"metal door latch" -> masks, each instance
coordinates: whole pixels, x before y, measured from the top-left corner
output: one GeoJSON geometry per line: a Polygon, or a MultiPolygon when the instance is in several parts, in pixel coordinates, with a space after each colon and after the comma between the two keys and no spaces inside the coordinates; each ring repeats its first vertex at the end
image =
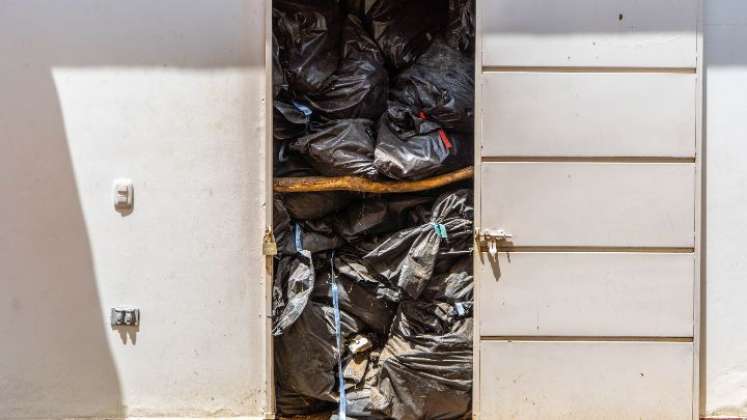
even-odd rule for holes
{"type": "Polygon", "coordinates": [[[483,231],[477,230],[476,235],[478,242],[487,244],[489,253],[493,258],[497,253],[498,242],[507,242],[511,240],[513,236],[509,233],[502,229],[486,229],[483,231]]]}

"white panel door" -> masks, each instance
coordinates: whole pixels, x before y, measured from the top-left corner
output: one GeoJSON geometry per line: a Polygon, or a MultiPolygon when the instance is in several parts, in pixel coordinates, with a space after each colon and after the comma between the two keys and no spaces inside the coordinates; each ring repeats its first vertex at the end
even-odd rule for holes
{"type": "Polygon", "coordinates": [[[698,10],[697,1],[693,0],[484,0],[480,8],[483,42],[482,58],[484,66],[613,67],[646,68],[694,68],[696,64],[696,26],[698,10]]]}
{"type": "Polygon", "coordinates": [[[690,337],[693,333],[693,311],[694,259],[692,253],[540,252],[512,252],[497,254],[497,262],[485,255],[474,268],[481,280],[481,312],[479,329],[483,336],[605,336],[690,337]]]}
{"type": "Polygon", "coordinates": [[[483,120],[483,130],[488,141],[484,143],[483,154],[487,156],[573,156],[584,157],[607,156],[644,157],[693,157],[695,148],[695,100],[696,76],[688,73],[548,73],[526,72],[488,72],[483,77],[482,88],[485,108],[490,110],[492,118],[483,120]]]}
{"type": "Polygon", "coordinates": [[[482,417],[491,419],[544,420],[592,419],[597,420],[642,419],[651,420],[680,420],[690,418],[693,389],[692,343],[681,342],[519,341],[484,341],[481,345],[481,389],[485,390],[482,399],[482,417]]]}
{"type": "Polygon", "coordinates": [[[700,98],[701,83],[698,68],[698,0],[478,0],[478,78],[476,139],[478,143],[476,223],[478,234],[502,229],[514,236],[498,242],[494,256],[487,252],[490,238],[478,237],[482,249],[476,254],[475,415],[483,419],[693,419],[697,417],[697,348],[699,277],[698,205],[700,98]]]}
{"type": "Polygon", "coordinates": [[[513,236],[515,246],[608,246],[631,247],[692,247],[694,243],[694,196],[695,168],[693,163],[643,163],[535,162],[505,163],[483,162],[481,172],[483,182],[482,203],[490,203],[483,213],[482,226],[509,229],[513,236]]]}

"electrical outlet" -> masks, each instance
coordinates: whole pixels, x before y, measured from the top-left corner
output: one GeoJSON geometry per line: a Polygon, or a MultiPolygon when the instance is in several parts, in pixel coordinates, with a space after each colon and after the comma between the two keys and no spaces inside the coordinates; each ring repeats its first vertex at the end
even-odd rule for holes
{"type": "Polygon", "coordinates": [[[124,326],[139,326],[140,310],[136,308],[128,307],[120,307],[116,308],[111,308],[111,327],[124,326]]]}

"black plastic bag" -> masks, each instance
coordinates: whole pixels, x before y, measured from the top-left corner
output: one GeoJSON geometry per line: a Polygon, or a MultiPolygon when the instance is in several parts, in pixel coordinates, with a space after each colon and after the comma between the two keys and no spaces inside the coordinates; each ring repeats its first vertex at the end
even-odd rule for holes
{"type": "Polygon", "coordinates": [[[299,104],[294,104],[285,91],[280,90],[277,98],[274,103],[273,114],[273,135],[275,140],[291,140],[304,135],[308,132],[311,126],[311,110],[299,104]]]}
{"type": "Polygon", "coordinates": [[[434,278],[418,300],[402,302],[393,324],[391,334],[379,359],[379,375],[370,397],[374,411],[395,418],[420,419],[453,419],[464,418],[471,412],[472,370],[472,317],[459,309],[472,302],[473,284],[470,258],[462,258],[453,268],[451,273],[434,278]]]}
{"type": "Polygon", "coordinates": [[[395,69],[400,69],[411,64],[426,50],[437,33],[441,31],[448,25],[448,0],[378,0],[371,7],[366,16],[366,21],[374,38],[380,47],[389,65],[395,69]]]}
{"type": "Polygon", "coordinates": [[[401,291],[384,277],[374,271],[371,265],[364,259],[348,249],[344,248],[335,254],[334,260],[337,277],[344,280],[348,280],[360,286],[380,300],[385,300],[392,303],[398,303],[401,299],[401,291]]]}
{"type": "Polygon", "coordinates": [[[341,2],[343,9],[344,13],[351,14],[363,20],[368,13],[368,12],[376,1],[377,0],[342,0],[341,2]]]}
{"type": "MultiPolygon", "coordinates": [[[[396,305],[386,300],[378,297],[375,289],[368,289],[342,276],[335,274],[338,287],[340,309],[360,320],[368,326],[369,330],[381,336],[386,336],[395,313],[396,305]]],[[[332,304],[332,292],[330,284],[330,267],[326,268],[317,274],[320,280],[315,287],[312,295],[314,300],[332,304]]]]}
{"type": "Polygon", "coordinates": [[[315,273],[313,261],[310,251],[299,251],[298,253],[280,259],[274,278],[273,291],[273,335],[277,336],[281,335],[293,325],[302,314],[310,299],[314,288],[315,280],[315,273]]]}
{"type": "Polygon", "coordinates": [[[476,13],[474,0],[449,0],[449,22],[446,34],[447,43],[453,48],[458,49],[466,53],[474,51],[475,35],[475,19],[476,13]]]}
{"type": "MultiPolygon", "coordinates": [[[[275,368],[278,387],[283,393],[322,401],[337,402],[339,398],[336,383],[337,351],[333,308],[312,301],[308,304],[298,320],[282,335],[275,338],[275,368]]],[[[365,328],[361,322],[340,310],[342,337],[346,339],[365,328]]],[[[298,410],[298,398],[293,398],[289,412],[298,410]]],[[[278,409],[285,415],[285,409],[278,400],[278,409]]]]}
{"type": "Polygon", "coordinates": [[[274,31],[280,45],[280,62],[284,68],[287,81],[294,91],[300,93],[316,92],[322,89],[330,76],[336,71],[340,58],[339,46],[342,23],[340,8],[336,0],[273,0],[273,13],[274,31]]]}
{"type": "MultiPolygon", "coordinates": [[[[308,251],[312,253],[317,253],[338,248],[346,244],[344,239],[335,232],[330,221],[325,219],[303,220],[292,220],[286,207],[277,194],[273,204],[273,231],[280,255],[292,255],[302,251],[308,251]]],[[[312,210],[319,211],[319,209],[312,206],[312,210]]]]}
{"type": "Polygon", "coordinates": [[[349,14],[345,21],[342,34],[342,57],[338,69],[328,80],[325,87],[316,93],[306,94],[304,103],[321,116],[328,119],[341,119],[364,118],[376,121],[385,110],[387,103],[389,81],[384,58],[378,46],[365,31],[359,18],[349,14]]]}
{"type": "Polygon", "coordinates": [[[455,419],[466,418],[471,410],[472,376],[472,318],[457,320],[445,330],[439,329],[431,330],[430,321],[431,313],[444,311],[435,305],[412,302],[406,302],[401,305],[390,337],[382,353],[380,363],[379,386],[372,388],[371,402],[375,411],[397,419],[455,419]]]}
{"type": "Polygon", "coordinates": [[[300,242],[303,250],[307,250],[313,253],[317,253],[336,249],[344,245],[345,241],[338,235],[334,231],[329,220],[321,219],[316,220],[309,220],[297,222],[293,225],[293,231],[295,236],[295,240],[300,242]]]}
{"type": "Polygon", "coordinates": [[[448,133],[437,124],[432,121],[408,117],[408,113],[401,108],[394,107],[381,118],[378,127],[377,143],[374,155],[374,166],[382,175],[399,180],[415,180],[425,178],[468,166],[472,159],[473,152],[471,135],[456,133],[448,133]],[[400,136],[395,130],[401,131],[400,136]]]}
{"type": "Polygon", "coordinates": [[[273,33],[272,38],[272,64],[273,76],[272,80],[273,86],[273,99],[278,97],[280,91],[287,89],[287,84],[282,66],[279,59],[280,51],[279,44],[275,35],[273,33]]]}
{"type": "Polygon", "coordinates": [[[425,118],[436,121],[443,128],[449,131],[457,131],[469,133],[474,132],[474,59],[449,45],[439,36],[413,65],[399,74],[393,82],[391,96],[398,102],[409,107],[416,115],[422,113],[425,118]]]}
{"type": "Polygon", "coordinates": [[[354,198],[354,194],[343,191],[330,191],[326,192],[287,193],[282,196],[288,212],[293,219],[300,220],[310,220],[319,219],[347,207],[354,198]]]}
{"type": "Polygon", "coordinates": [[[273,233],[277,245],[278,255],[294,255],[297,251],[292,236],[292,221],[280,196],[276,194],[273,200],[273,233]]]}
{"type": "Polygon", "coordinates": [[[378,177],[378,173],[373,163],[374,157],[375,141],[372,121],[364,119],[334,120],[324,124],[310,134],[297,139],[289,144],[290,149],[305,156],[315,170],[326,176],[362,176],[374,179],[378,177]]]}
{"type": "Polygon", "coordinates": [[[355,242],[366,236],[395,231],[409,226],[422,224],[425,213],[430,211],[430,206],[433,200],[431,197],[421,196],[408,196],[394,195],[380,198],[373,198],[356,201],[335,217],[332,222],[336,232],[348,242],[355,242]]]}
{"type": "Polygon", "coordinates": [[[337,404],[329,401],[324,401],[301,395],[283,387],[277,385],[276,390],[276,407],[280,414],[287,416],[298,416],[319,414],[320,416],[329,413],[337,407],[337,404]]]}
{"type": "Polygon", "coordinates": [[[393,284],[396,283],[411,299],[417,299],[434,273],[439,251],[443,245],[455,240],[461,240],[472,235],[472,225],[473,211],[471,190],[463,189],[442,195],[436,201],[432,210],[430,222],[419,226],[402,230],[390,236],[364,257],[374,270],[393,284]]]}

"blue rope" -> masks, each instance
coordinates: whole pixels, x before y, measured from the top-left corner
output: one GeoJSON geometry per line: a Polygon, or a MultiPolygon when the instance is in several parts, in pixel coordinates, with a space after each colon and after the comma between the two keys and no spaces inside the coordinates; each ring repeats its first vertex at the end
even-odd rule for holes
{"type": "Polygon", "coordinates": [[[332,251],[330,260],[331,266],[331,277],[330,275],[334,315],[337,352],[338,372],[339,386],[339,407],[338,416],[340,420],[346,420],[347,403],[342,362],[342,353],[343,349],[342,342],[342,333],[339,304],[339,296],[338,285],[336,280],[334,262],[334,251],[332,251]]]}

